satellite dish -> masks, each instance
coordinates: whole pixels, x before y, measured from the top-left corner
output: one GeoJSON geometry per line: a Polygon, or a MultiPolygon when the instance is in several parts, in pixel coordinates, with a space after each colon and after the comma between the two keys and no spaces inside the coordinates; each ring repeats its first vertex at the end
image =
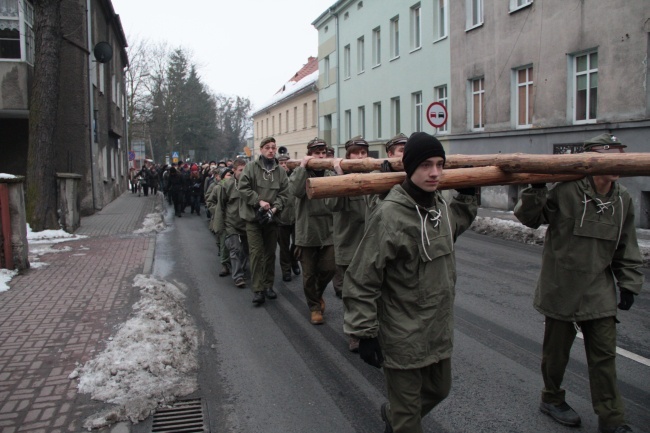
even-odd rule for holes
{"type": "Polygon", "coordinates": [[[105,63],[109,62],[112,58],[113,52],[111,45],[107,42],[100,42],[95,45],[93,52],[96,59],[99,63],[105,63]]]}

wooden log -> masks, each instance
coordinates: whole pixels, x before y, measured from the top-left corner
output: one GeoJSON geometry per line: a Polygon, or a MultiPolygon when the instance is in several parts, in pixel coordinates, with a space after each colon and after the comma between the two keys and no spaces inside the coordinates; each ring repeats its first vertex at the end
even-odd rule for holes
{"type": "MultiPolygon", "coordinates": [[[[352,174],[307,179],[306,184],[307,196],[311,199],[334,197],[354,196],[385,193],[396,184],[402,183],[406,176],[404,172],[384,173],[352,174]]],[[[444,171],[440,181],[439,190],[479,186],[505,185],[516,184],[542,183],[577,180],[585,176],[581,174],[554,174],[505,173],[497,167],[473,167],[444,171]]]]}
{"type": "MultiPolygon", "coordinates": [[[[547,155],[522,153],[473,155],[455,154],[447,155],[445,169],[455,169],[469,166],[474,167],[496,166],[507,172],[516,173],[571,174],[617,174],[623,176],[650,176],[650,153],[604,153],[586,152],[588,153],[547,155]]],[[[384,159],[367,158],[359,160],[343,160],[340,165],[344,172],[349,173],[369,172],[379,170],[384,159]]],[[[325,169],[333,169],[333,159],[313,159],[308,162],[308,168],[320,170],[325,169]]],[[[388,158],[394,170],[403,171],[403,165],[400,158],[388,158]]],[[[294,168],[300,165],[301,160],[288,160],[289,168],[294,168]]]]}

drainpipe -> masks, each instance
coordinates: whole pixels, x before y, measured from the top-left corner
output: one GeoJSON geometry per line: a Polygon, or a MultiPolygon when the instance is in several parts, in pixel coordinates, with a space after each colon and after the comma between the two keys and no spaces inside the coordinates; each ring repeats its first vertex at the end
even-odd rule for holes
{"type": "Polygon", "coordinates": [[[90,169],[92,193],[93,209],[97,210],[96,184],[95,186],[96,159],[97,151],[94,139],[94,91],[91,76],[90,74],[93,73],[93,63],[92,54],[93,50],[92,41],[91,0],[86,0],[87,4],[87,39],[88,49],[90,52],[88,56],[88,71],[89,109],[90,141],[90,169]]]}
{"type": "Polygon", "coordinates": [[[339,20],[339,16],[337,11],[334,15],[336,22],[336,42],[337,64],[337,72],[336,76],[337,80],[336,94],[337,100],[337,138],[336,155],[338,156],[339,151],[339,147],[341,143],[340,137],[341,137],[340,129],[341,121],[340,111],[341,105],[341,92],[340,85],[341,87],[340,74],[340,61],[339,20]]]}

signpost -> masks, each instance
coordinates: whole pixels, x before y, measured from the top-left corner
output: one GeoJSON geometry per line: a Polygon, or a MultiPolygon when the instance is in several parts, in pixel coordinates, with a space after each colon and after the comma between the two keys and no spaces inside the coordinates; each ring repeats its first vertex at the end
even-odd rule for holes
{"type": "Polygon", "coordinates": [[[440,102],[432,102],[427,109],[427,120],[432,126],[436,128],[440,128],[446,124],[448,117],[447,108],[440,102]]]}
{"type": "Polygon", "coordinates": [[[174,151],[173,153],[172,151],[172,162],[177,164],[179,159],[179,153],[174,151]]]}

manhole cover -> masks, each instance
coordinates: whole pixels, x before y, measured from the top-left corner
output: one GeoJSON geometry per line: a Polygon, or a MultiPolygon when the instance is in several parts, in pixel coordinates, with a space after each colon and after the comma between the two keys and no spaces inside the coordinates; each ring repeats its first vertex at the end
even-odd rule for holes
{"type": "Polygon", "coordinates": [[[172,407],[157,409],[153,417],[152,433],[161,433],[165,432],[172,433],[179,433],[183,432],[190,433],[204,433],[208,431],[204,425],[202,404],[200,399],[177,401],[172,407]]]}

